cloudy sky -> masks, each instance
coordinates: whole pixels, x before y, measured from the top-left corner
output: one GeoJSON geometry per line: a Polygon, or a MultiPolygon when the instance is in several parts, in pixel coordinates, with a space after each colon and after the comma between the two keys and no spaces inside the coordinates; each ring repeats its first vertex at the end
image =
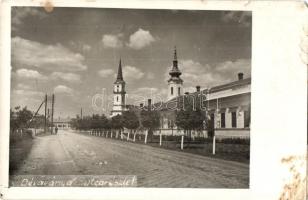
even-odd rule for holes
{"type": "Polygon", "coordinates": [[[11,64],[12,70],[11,107],[19,105],[26,106],[35,111],[42,100],[45,93],[56,93],[56,117],[76,116],[82,106],[84,114],[101,113],[109,114],[107,98],[111,95],[120,57],[122,61],[124,79],[126,83],[129,104],[141,100],[140,95],[145,99],[158,95],[162,99],[166,98],[166,93],[168,73],[172,64],[174,45],[177,49],[179,63],[185,90],[189,92],[194,90],[195,85],[199,85],[203,88],[214,86],[236,80],[237,72],[244,72],[246,77],[250,76],[251,66],[251,12],[245,12],[152,10],[57,8],[48,13],[42,8],[17,7],[12,9],[12,60],[11,64]],[[105,101],[101,102],[102,96],[105,101]]]}

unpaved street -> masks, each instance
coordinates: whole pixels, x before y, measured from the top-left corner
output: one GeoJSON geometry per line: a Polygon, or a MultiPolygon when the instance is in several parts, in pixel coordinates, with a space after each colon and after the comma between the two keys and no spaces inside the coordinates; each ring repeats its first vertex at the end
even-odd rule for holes
{"type": "Polygon", "coordinates": [[[60,130],[58,135],[39,136],[34,139],[34,143],[28,156],[19,168],[13,175],[23,175],[27,174],[34,175],[136,175],[137,179],[138,187],[181,187],[224,188],[248,188],[249,176],[249,166],[245,164],[234,162],[215,159],[187,153],[152,147],[145,145],[128,142],[112,139],[85,135],[71,131],[60,130]]]}

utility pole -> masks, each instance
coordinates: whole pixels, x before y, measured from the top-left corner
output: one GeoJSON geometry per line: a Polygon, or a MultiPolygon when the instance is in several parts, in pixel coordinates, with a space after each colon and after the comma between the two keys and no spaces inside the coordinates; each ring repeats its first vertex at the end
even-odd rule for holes
{"type": "Polygon", "coordinates": [[[47,128],[47,94],[45,94],[45,109],[44,118],[45,116],[44,121],[44,131],[46,134],[47,128]]]}
{"type": "Polygon", "coordinates": [[[52,105],[51,120],[51,124],[52,128],[51,129],[51,134],[53,134],[53,130],[54,124],[53,124],[54,110],[54,106],[55,96],[56,95],[52,94],[52,105]]]}

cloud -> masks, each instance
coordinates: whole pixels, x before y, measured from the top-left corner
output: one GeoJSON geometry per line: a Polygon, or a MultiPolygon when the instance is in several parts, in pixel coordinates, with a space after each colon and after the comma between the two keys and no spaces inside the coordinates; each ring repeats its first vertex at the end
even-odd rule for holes
{"type": "Polygon", "coordinates": [[[22,107],[26,106],[31,110],[33,111],[37,109],[41,102],[43,101],[44,97],[45,94],[43,93],[44,92],[32,90],[34,88],[24,84],[21,84],[21,83],[17,85],[17,88],[12,89],[11,92],[11,107],[17,106],[21,106],[22,107]]]}
{"type": "Polygon", "coordinates": [[[223,73],[229,76],[229,78],[231,74],[231,77],[236,76],[238,72],[242,72],[247,75],[245,76],[250,76],[251,72],[251,60],[245,59],[239,59],[235,61],[228,61],[222,62],[217,64],[215,69],[217,73],[223,73]]]}
{"type": "Polygon", "coordinates": [[[57,93],[69,95],[73,95],[74,91],[74,90],[64,85],[59,85],[54,88],[54,92],[57,93]]]}
{"type": "Polygon", "coordinates": [[[179,64],[182,72],[182,74],[181,78],[183,79],[186,86],[190,86],[193,87],[199,84],[203,84],[199,82],[203,82],[205,84],[212,83],[216,81],[218,77],[210,72],[211,67],[208,65],[202,65],[201,63],[191,60],[180,60],[179,64]]]}
{"type": "MultiPolygon", "coordinates": [[[[185,88],[184,91],[190,92],[195,91],[195,86],[200,85],[201,88],[212,87],[218,85],[223,84],[237,80],[237,75],[239,72],[243,72],[245,77],[250,77],[251,71],[251,61],[248,59],[240,59],[233,61],[226,61],[219,63],[211,65],[206,64],[204,65],[198,62],[191,60],[179,60],[179,68],[182,73],[181,78],[183,79],[185,88]]],[[[169,67],[165,74],[166,79],[169,79],[170,75],[168,74],[171,67],[169,67]]]]}
{"type": "Polygon", "coordinates": [[[151,34],[149,31],[144,30],[140,28],[136,31],[136,32],[131,35],[130,34],[129,43],[128,42],[127,46],[133,49],[138,50],[150,45],[151,43],[155,41],[155,39],[151,34]]]}
{"type": "MultiPolygon", "coordinates": [[[[30,90],[19,89],[15,89],[13,90],[12,91],[13,95],[17,95],[16,99],[17,98],[32,97],[34,96],[38,97],[36,96],[43,96],[44,94],[43,92],[30,90]]],[[[13,99],[15,99],[14,97],[13,99]]]]}
{"type": "Polygon", "coordinates": [[[18,84],[17,85],[17,89],[25,90],[29,90],[32,88],[30,86],[25,84],[20,83],[18,84]]]}
{"type": "Polygon", "coordinates": [[[226,11],[222,13],[222,20],[225,22],[236,22],[243,25],[247,27],[247,26],[251,26],[251,21],[252,17],[251,12],[245,11],[226,11]]]}
{"type": "Polygon", "coordinates": [[[143,72],[139,69],[133,66],[124,66],[123,71],[124,80],[128,81],[129,83],[129,81],[138,80],[144,77],[144,72],[143,72]]]}
{"type": "Polygon", "coordinates": [[[82,48],[83,52],[87,52],[91,50],[91,46],[86,44],[84,44],[82,48]]]}
{"type": "Polygon", "coordinates": [[[104,34],[106,35],[103,35],[102,41],[105,48],[121,48],[123,45],[123,41],[122,43],[121,39],[123,35],[121,34],[114,35],[108,34],[104,34]]]}
{"type": "Polygon", "coordinates": [[[77,74],[73,73],[68,73],[58,72],[54,72],[50,75],[51,79],[56,80],[61,80],[69,82],[80,82],[81,80],[81,76],[77,74]]]}
{"type": "Polygon", "coordinates": [[[103,69],[98,72],[98,73],[100,77],[105,78],[109,77],[111,75],[115,74],[114,70],[110,69],[103,69]]]}
{"type": "Polygon", "coordinates": [[[23,20],[30,16],[35,17],[39,19],[45,18],[47,15],[46,13],[40,10],[42,8],[36,7],[12,7],[12,16],[11,20],[12,26],[12,30],[14,31],[18,30],[18,28],[22,23],[23,25],[23,20]]]}
{"type": "Polygon", "coordinates": [[[16,71],[16,75],[18,78],[33,79],[42,80],[46,80],[47,78],[47,77],[38,72],[38,71],[26,69],[19,69],[16,71]]]}
{"type": "Polygon", "coordinates": [[[12,63],[16,65],[30,66],[32,67],[41,68],[46,70],[69,71],[82,71],[87,69],[87,66],[83,64],[84,58],[81,54],[72,52],[68,49],[60,44],[52,45],[48,45],[42,44],[38,42],[24,39],[19,37],[14,37],[12,40],[12,63]]]}

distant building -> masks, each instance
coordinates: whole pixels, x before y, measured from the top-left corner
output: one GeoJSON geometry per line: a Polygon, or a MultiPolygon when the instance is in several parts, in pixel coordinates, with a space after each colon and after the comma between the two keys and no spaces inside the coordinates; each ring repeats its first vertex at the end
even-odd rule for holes
{"type": "Polygon", "coordinates": [[[72,126],[70,125],[71,119],[69,118],[59,118],[61,117],[54,119],[54,126],[57,127],[59,128],[57,129],[68,129],[72,126]]]}
{"type": "Polygon", "coordinates": [[[122,70],[122,66],[121,59],[120,59],[117,76],[115,83],[114,81],[113,100],[113,107],[111,113],[111,117],[118,115],[121,115],[126,110],[126,102],[125,95],[126,93],[125,88],[125,84],[126,84],[123,78],[122,70]]]}

